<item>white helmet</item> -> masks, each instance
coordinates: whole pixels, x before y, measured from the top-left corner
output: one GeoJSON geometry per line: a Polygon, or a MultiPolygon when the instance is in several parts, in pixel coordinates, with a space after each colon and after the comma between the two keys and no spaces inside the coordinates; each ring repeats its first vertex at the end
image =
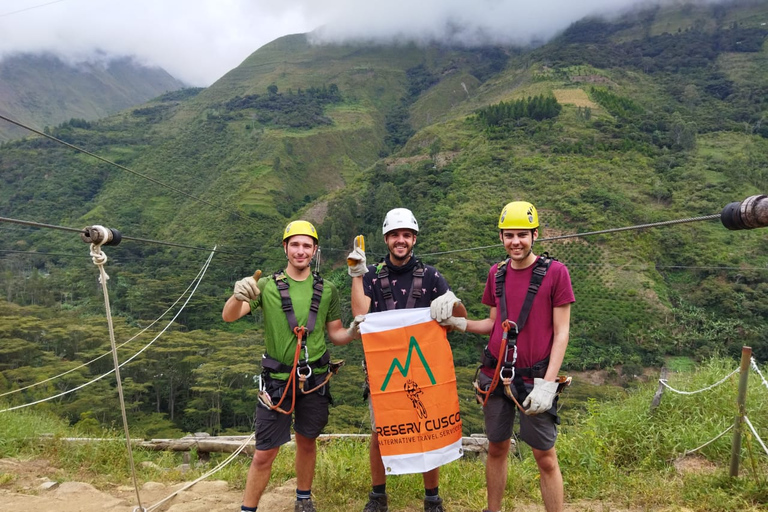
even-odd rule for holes
{"type": "Polygon", "coordinates": [[[385,236],[389,232],[396,229],[410,229],[414,231],[418,234],[419,228],[418,223],[413,214],[409,209],[403,208],[396,208],[389,211],[386,215],[383,224],[382,232],[385,236]]]}

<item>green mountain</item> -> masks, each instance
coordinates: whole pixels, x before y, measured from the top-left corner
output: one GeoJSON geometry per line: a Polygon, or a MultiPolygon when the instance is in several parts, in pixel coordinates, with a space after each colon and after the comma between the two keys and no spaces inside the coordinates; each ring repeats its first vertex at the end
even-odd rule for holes
{"type": "MultiPolygon", "coordinates": [[[[129,58],[112,59],[102,63],[90,63],[68,64],[51,54],[15,54],[0,61],[0,114],[40,130],[60,124],[73,118],[90,121],[99,119],[144,102],[161,94],[183,88],[184,84],[161,69],[141,65],[129,58]]],[[[0,142],[26,136],[29,132],[17,126],[4,123],[0,128],[0,142]]]]}
{"type": "MultiPolygon", "coordinates": [[[[99,224],[120,230],[127,237],[118,247],[108,247],[112,310],[126,325],[145,325],[167,309],[193,279],[213,245],[218,251],[200,288],[175,323],[172,343],[144,353],[142,368],[127,367],[139,412],[165,414],[178,429],[248,428],[253,401],[251,377],[261,342],[258,321],[222,324],[219,313],[234,281],[259,269],[270,273],[284,266],[279,234],[287,221],[302,217],[318,225],[322,248],[320,268],[349,297],[344,259],[356,234],[366,234],[369,262],[384,256],[380,224],[388,208],[411,207],[422,225],[417,254],[443,272],[474,318],[488,313],[480,301],[489,266],[504,257],[495,226],[503,204],[521,198],[537,204],[543,224],[536,250],[547,252],[569,265],[576,294],[566,367],[573,370],[619,367],[628,377],[673,356],[704,358],[714,353],[737,354],[743,344],[752,345],[757,357],[768,348],[767,305],[768,232],[762,229],[727,231],[715,217],[726,205],[766,191],[768,183],[767,65],[768,4],[761,1],[711,5],[686,4],[635,12],[613,21],[586,18],[538,48],[417,46],[311,45],[305,35],[285,36],[263,47],[207,89],[181,89],[95,122],[70,121],[50,130],[52,135],[120,165],[122,169],[43,138],[29,138],[0,146],[0,216],[73,228],[99,224]],[[681,220],[668,226],[610,232],[614,228],[681,220]],[[555,238],[582,232],[602,232],[584,237],[555,238]]],[[[100,326],[104,310],[87,247],[74,232],[32,228],[0,222],[0,285],[6,300],[0,320],[12,342],[0,342],[5,387],[21,386],[35,374],[53,375],[59,359],[82,359],[98,351],[98,337],[64,334],[83,315],[100,326]]],[[[339,380],[337,402],[350,409],[339,429],[355,429],[360,371],[352,368],[339,380]]],[[[466,381],[485,341],[477,336],[451,334],[455,360],[466,381]]],[[[68,405],[67,416],[77,422],[98,403],[95,397],[68,405]]],[[[335,349],[337,355],[359,362],[360,346],[335,349]]],[[[104,404],[98,418],[108,421],[114,412],[104,404]]],[[[468,425],[474,425],[473,413],[462,411],[468,425]]]]}

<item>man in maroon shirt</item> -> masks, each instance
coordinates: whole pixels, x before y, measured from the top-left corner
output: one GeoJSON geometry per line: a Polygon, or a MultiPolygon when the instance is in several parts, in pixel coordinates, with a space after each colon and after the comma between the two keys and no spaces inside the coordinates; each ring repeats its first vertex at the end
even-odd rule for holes
{"type": "Polygon", "coordinates": [[[452,316],[448,308],[432,310],[432,316],[443,325],[490,336],[477,386],[484,403],[485,428],[489,443],[486,472],[488,507],[485,512],[500,511],[507,475],[507,460],[517,407],[524,413],[520,417],[520,438],[531,446],[539,470],[542,498],[547,512],[561,511],[563,507],[563,482],[554,445],[557,435],[557,378],[569,339],[570,306],[575,301],[568,270],[562,263],[536,256],[531,249],[538,236],[539,221],[536,209],[531,203],[518,201],[505,205],[499,220],[500,238],[509,257],[506,261],[492,266],[489,272],[482,302],[490,307],[489,318],[474,321],[452,316]],[[520,318],[535,271],[542,277],[525,320],[520,318]],[[523,324],[515,340],[515,324],[523,324]],[[503,290],[497,291],[497,283],[503,283],[503,290]],[[508,318],[502,318],[504,310],[508,318]]]}

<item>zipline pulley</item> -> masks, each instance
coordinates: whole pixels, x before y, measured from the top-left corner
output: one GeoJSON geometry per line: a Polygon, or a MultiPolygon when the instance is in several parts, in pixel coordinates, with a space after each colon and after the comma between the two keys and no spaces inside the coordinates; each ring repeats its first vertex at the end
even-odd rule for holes
{"type": "Polygon", "coordinates": [[[94,226],[86,226],[80,234],[80,237],[83,242],[90,244],[95,244],[99,246],[118,246],[122,239],[122,235],[118,230],[110,228],[106,228],[102,226],[94,225],[94,226]]]}
{"type": "Polygon", "coordinates": [[[742,201],[730,203],[724,207],[721,213],[721,222],[727,229],[732,230],[753,229],[763,227],[768,227],[768,196],[764,195],[755,195],[749,197],[742,201]]]}

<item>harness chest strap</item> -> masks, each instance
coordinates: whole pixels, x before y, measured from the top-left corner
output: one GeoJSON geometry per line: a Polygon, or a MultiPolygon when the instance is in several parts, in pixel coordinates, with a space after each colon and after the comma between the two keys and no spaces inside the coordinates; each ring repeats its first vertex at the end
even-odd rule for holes
{"type": "Polygon", "coordinates": [[[266,354],[262,358],[262,372],[267,374],[275,372],[279,373],[288,372],[289,376],[283,394],[278,404],[273,405],[269,396],[261,397],[262,392],[260,390],[260,400],[267,407],[285,414],[290,414],[295,404],[295,399],[287,412],[280,407],[290,388],[295,397],[296,379],[298,374],[300,378],[300,388],[302,392],[307,393],[317,390],[329,380],[330,374],[321,385],[308,391],[304,391],[304,383],[312,374],[312,369],[328,364],[330,356],[327,350],[320,359],[311,365],[308,362],[308,355],[306,345],[306,338],[314,329],[316,322],[323,291],[323,280],[317,273],[313,273],[313,292],[306,326],[299,326],[289,292],[289,286],[285,273],[281,271],[274,274],[273,276],[281,298],[281,306],[291,329],[297,337],[297,343],[293,365],[291,366],[286,365],[266,354]],[[304,350],[304,360],[299,360],[300,350],[304,350]],[[319,364],[324,360],[324,364],[319,364]]]}
{"type": "MultiPolygon", "coordinates": [[[[422,284],[426,271],[424,266],[419,260],[413,271],[413,277],[406,304],[406,309],[410,309],[414,307],[418,299],[422,298],[422,284]]],[[[389,277],[389,271],[385,263],[382,263],[377,266],[377,273],[381,290],[385,305],[385,310],[392,310],[396,309],[396,304],[393,298],[389,277]]]]}
{"type": "Polygon", "coordinates": [[[529,372],[533,374],[534,368],[526,368],[527,371],[516,372],[514,366],[516,362],[516,350],[517,336],[524,326],[532,307],[534,299],[548,270],[552,260],[546,252],[542,256],[538,257],[534,265],[527,293],[514,330],[509,329],[510,322],[508,318],[505,288],[506,273],[509,266],[509,258],[499,264],[495,276],[495,293],[498,298],[500,317],[505,330],[499,352],[499,357],[490,367],[494,367],[494,377],[488,390],[482,391],[485,395],[484,404],[497,385],[499,377],[504,370],[510,371],[512,375],[512,380],[521,398],[525,393],[525,388],[523,380],[523,374],[529,372]],[[511,347],[514,353],[512,362],[508,360],[509,351],[511,347]]]}
{"type": "MultiPolygon", "coordinates": [[[[289,285],[284,271],[274,273],[273,276],[281,298],[281,305],[292,331],[295,331],[299,327],[289,292],[289,285]]],[[[323,291],[323,278],[318,274],[313,272],[313,293],[308,316],[307,325],[305,326],[306,334],[312,333],[315,326],[323,291]]]]}
{"type": "MultiPolygon", "coordinates": [[[[516,323],[518,332],[522,330],[532,307],[533,301],[550,266],[553,259],[549,257],[548,253],[545,253],[538,257],[534,265],[526,297],[516,323]]],[[[495,277],[495,293],[499,300],[499,311],[500,317],[503,321],[508,319],[506,298],[505,295],[505,278],[510,259],[499,263],[495,277]]]]}

